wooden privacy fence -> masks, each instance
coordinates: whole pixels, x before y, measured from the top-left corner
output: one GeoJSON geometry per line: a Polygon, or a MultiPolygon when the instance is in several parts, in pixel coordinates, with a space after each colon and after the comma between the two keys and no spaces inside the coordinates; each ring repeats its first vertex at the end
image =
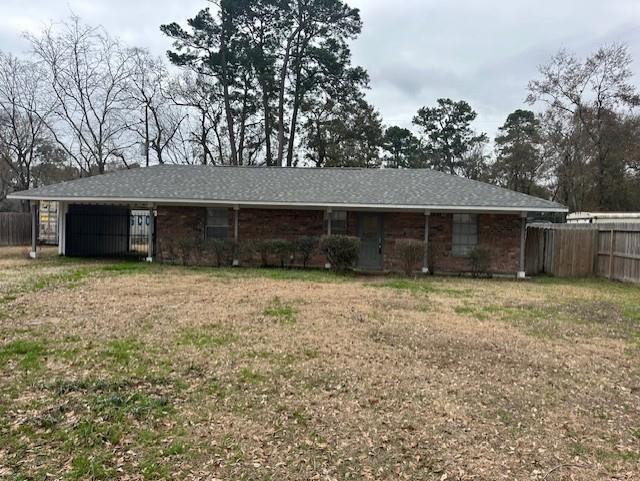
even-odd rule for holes
{"type": "Polygon", "coordinates": [[[0,212],[0,246],[28,245],[31,241],[31,215],[28,213],[16,213],[0,212]]]}
{"type": "Polygon", "coordinates": [[[640,282],[640,224],[598,224],[580,225],[561,224],[545,226],[529,226],[527,230],[527,239],[525,252],[526,272],[530,275],[544,273],[560,277],[579,277],[596,275],[627,282],[640,282]]]}
{"type": "Polygon", "coordinates": [[[598,249],[596,263],[596,273],[601,276],[605,276],[611,279],[629,282],[640,282],[640,225],[628,224],[621,228],[615,227],[598,230],[598,249]]]}

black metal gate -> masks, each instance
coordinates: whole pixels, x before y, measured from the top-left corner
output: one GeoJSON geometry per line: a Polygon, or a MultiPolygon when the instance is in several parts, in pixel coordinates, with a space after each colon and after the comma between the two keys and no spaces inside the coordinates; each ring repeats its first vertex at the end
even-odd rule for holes
{"type": "Polygon", "coordinates": [[[126,207],[85,205],[70,205],[66,218],[66,255],[82,257],[117,257],[146,258],[148,254],[148,235],[151,222],[155,222],[155,218],[149,215],[149,210],[132,210],[126,207]]]}

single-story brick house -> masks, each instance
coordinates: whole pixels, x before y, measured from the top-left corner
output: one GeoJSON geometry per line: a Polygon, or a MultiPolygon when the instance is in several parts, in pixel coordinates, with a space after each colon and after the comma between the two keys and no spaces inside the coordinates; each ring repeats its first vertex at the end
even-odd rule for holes
{"type": "MultiPolygon", "coordinates": [[[[426,169],[355,169],[269,168],[160,165],[146,168],[118,171],[11,194],[9,198],[32,201],[35,212],[38,200],[60,202],[59,251],[61,255],[112,255],[127,251],[132,244],[129,222],[131,210],[147,209],[154,220],[148,228],[148,260],[170,261],[177,245],[191,239],[230,238],[239,242],[266,239],[294,240],[299,237],[344,234],[360,237],[361,242],[359,268],[366,270],[394,270],[399,267],[394,252],[395,241],[404,238],[426,240],[423,272],[461,272],[470,270],[469,252],[480,244],[491,251],[491,272],[524,276],[524,251],[526,216],[531,212],[566,212],[567,208],[556,203],[483,183],[426,169]]],[[[327,262],[319,254],[312,259],[312,265],[322,267],[327,262]]]]}

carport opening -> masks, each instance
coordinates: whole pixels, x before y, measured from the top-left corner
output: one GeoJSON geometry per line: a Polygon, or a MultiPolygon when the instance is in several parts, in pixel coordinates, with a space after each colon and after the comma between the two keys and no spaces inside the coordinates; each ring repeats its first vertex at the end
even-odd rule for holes
{"type": "MultiPolygon", "coordinates": [[[[151,257],[149,250],[149,233],[152,228],[151,223],[155,221],[155,216],[151,215],[149,210],[133,209],[129,207],[101,205],[70,205],[66,218],[66,238],[65,255],[75,257],[98,257],[144,259],[151,257]]],[[[153,238],[152,249],[155,243],[153,238]]]]}

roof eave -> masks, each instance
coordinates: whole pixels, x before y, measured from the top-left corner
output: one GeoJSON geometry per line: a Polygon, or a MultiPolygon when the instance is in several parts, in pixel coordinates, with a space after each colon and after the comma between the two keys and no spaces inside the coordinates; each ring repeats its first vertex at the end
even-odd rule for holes
{"type": "Polygon", "coordinates": [[[384,210],[388,211],[401,210],[441,212],[528,212],[545,212],[568,213],[568,208],[561,206],[556,207],[512,206],[436,205],[415,205],[336,203],[267,202],[253,201],[186,199],[148,198],[83,197],[78,197],[47,195],[42,196],[17,192],[8,195],[7,199],[20,200],[43,201],[53,201],[75,203],[118,203],[166,205],[197,205],[204,206],[208,205],[239,206],[258,208],[262,207],[318,209],[336,208],[345,209],[384,210]]]}

